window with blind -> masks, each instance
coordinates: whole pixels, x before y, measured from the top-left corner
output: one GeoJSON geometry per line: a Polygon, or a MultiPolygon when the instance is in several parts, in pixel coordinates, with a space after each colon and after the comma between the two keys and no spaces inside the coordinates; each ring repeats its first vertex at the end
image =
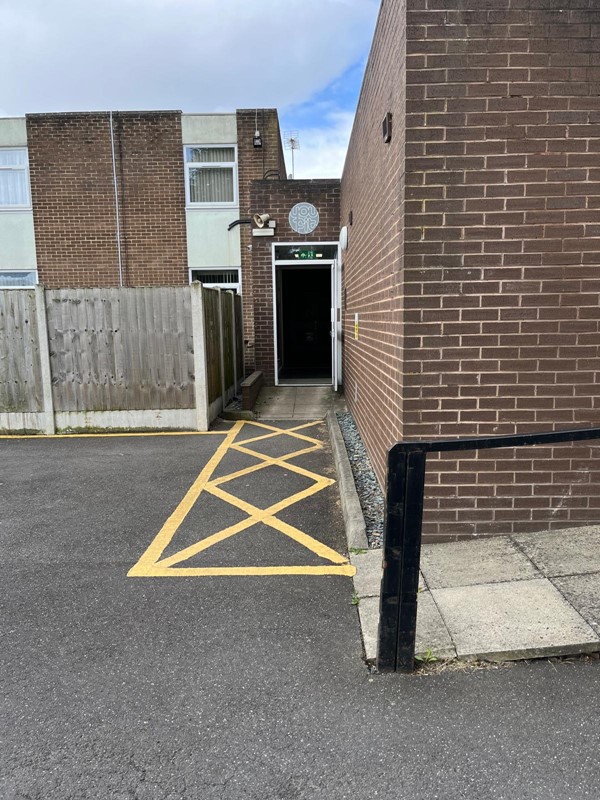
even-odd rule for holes
{"type": "Polygon", "coordinates": [[[212,146],[199,145],[185,147],[186,189],[186,198],[189,206],[213,206],[217,205],[232,206],[237,204],[237,177],[236,150],[235,146],[212,146]]]}
{"type": "Polygon", "coordinates": [[[10,209],[29,208],[31,204],[29,186],[27,148],[0,148],[0,209],[10,209]]]}

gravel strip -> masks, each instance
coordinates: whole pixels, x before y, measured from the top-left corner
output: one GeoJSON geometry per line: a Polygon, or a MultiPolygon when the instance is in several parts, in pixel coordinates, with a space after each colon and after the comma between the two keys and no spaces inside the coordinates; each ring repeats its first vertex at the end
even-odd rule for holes
{"type": "Polygon", "coordinates": [[[348,454],[357,491],[365,520],[367,538],[371,549],[382,548],[383,535],[384,503],[383,494],[372,468],[371,463],[351,413],[347,412],[343,413],[337,412],[337,417],[348,454]]]}

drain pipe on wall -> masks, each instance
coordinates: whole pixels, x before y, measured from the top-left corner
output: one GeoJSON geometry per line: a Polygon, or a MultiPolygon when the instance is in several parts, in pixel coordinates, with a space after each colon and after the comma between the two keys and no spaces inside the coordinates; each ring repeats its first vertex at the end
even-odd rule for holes
{"type": "Polygon", "coordinates": [[[120,218],[116,164],[114,140],[113,121],[113,112],[109,111],[109,118],[111,141],[112,166],[113,176],[116,223],[116,232],[119,278],[119,286],[123,289],[123,273],[122,264],[121,241],[120,218]]]}

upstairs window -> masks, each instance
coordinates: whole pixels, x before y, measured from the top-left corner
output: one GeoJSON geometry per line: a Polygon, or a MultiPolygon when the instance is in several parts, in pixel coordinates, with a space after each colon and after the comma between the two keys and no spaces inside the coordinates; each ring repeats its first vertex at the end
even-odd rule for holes
{"type": "Polygon", "coordinates": [[[0,148],[0,209],[10,209],[29,208],[31,204],[30,200],[27,148],[0,148]]]}
{"type": "Polygon", "coordinates": [[[186,191],[186,199],[189,206],[232,206],[237,204],[237,187],[236,150],[235,146],[210,146],[199,145],[185,147],[186,191]]]}

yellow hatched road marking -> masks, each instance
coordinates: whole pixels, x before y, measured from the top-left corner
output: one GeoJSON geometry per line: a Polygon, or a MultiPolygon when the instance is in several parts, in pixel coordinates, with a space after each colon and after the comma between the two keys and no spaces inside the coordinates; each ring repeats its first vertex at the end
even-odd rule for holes
{"type": "Polygon", "coordinates": [[[205,487],[215,468],[220,462],[242,426],[243,422],[239,421],[233,425],[213,455],[207,463],[178,506],[165,523],[163,527],[137,563],[128,574],[130,575],[140,574],[144,567],[148,568],[158,561],[162,553],[171,540],[205,487]]]}
{"type": "Polygon", "coordinates": [[[234,444],[230,449],[257,457],[262,459],[261,463],[256,464],[213,480],[209,483],[214,486],[224,483],[265,468],[265,462],[267,459],[270,463],[281,465],[287,468],[296,467],[293,471],[297,472],[300,468],[295,465],[284,463],[289,459],[312,452],[320,448],[314,446],[289,454],[271,459],[253,451],[247,450],[234,444]]]}
{"type": "Polygon", "coordinates": [[[159,564],[155,566],[151,574],[143,573],[147,577],[190,577],[265,576],[288,575],[341,575],[351,577],[356,573],[356,569],[349,563],[337,565],[311,566],[251,566],[229,567],[190,567],[180,568],[174,567],[164,568],[159,564]]]}
{"type": "Polygon", "coordinates": [[[319,440],[304,435],[298,432],[320,423],[308,422],[290,429],[282,429],[262,423],[254,422],[248,424],[266,429],[270,433],[233,443],[245,422],[239,421],[229,430],[220,446],[200,474],[179,505],[167,520],[149,547],[128,574],[132,577],[204,576],[251,575],[263,576],[274,575],[354,575],[355,569],[345,557],[323,543],[276,517],[277,513],[333,484],[334,480],[310,471],[290,462],[292,458],[321,449],[323,445],[319,440]],[[319,566],[296,565],[282,566],[192,567],[174,566],[259,523],[263,523],[292,539],[331,564],[319,566]],[[224,490],[219,486],[238,477],[256,472],[269,466],[278,466],[314,480],[313,485],[282,500],[265,509],[260,509],[224,490]],[[203,491],[210,493],[247,514],[248,518],[217,532],[165,558],[161,556],[173,538],[189,512],[203,491]],[[269,456],[243,446],[253,442],[285,435],[292,436],[302,442],[308,442],[312,446],[278,457],[269,456]],[[211,476],[229,449],[260,459],[260,463],[212,480],[211,476]]]}
{"type": "Polygon", "coordinates": [[[308,441],[318,445],[320,447],[322,446],[319,440],[299,434],[296,432],[312,426],[319,424],[319,421],[306,423],[289,429],[279,429],[273,426],[267,425],[263,423],[254,422],[248,423],[257,426],[273,431],[271,433],[253,437],[248,439],[241,440],[235,444],[244,445],[257,441],[261,441],[283,435],[289,435],[295,438],[308,441]]]}

